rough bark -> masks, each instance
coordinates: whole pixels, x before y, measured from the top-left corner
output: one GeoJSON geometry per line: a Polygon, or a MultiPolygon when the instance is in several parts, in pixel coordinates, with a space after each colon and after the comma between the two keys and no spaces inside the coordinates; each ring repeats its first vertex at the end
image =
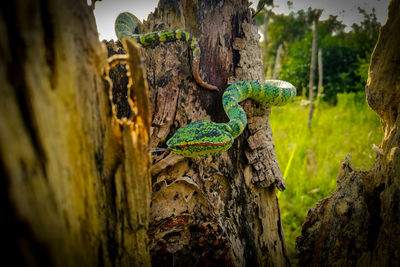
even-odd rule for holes
{"type": "Polygon", "coordinates": [[[302,234],[297,241],[297,247],[300,252],[300,266],[400,266],[400,160],[400,118],[399,114],[400,106],[400,37],[399,33],[400,25],[400,0],[392,0],[389,6],[388,20],[381,29],[378,41],[372,56],[366,89],[368,105],[380,116],[384,135],[381,145],[372,147],[377,155],[371,170],[363,171],[352,168],[350,162],[350,156],[347,157],[338,176],[338,188],[331,196],[318,202],[315,208],[311,209],[303,226],[302,234]]]}
{"type": "Polygon", "coordinates": [[[0,102],[0,161],[3,214],[6,235],[2,242],[6,246],[4,262],[17,266],[107,266],[150,265],[147,231],[149,216],[150,192],[150,156],[147,151],[150,119],[149,111],[144,102],[147,98],[142,69],[138,68],[138,59],[132,58],[130,70],[140,92],[132,91],[132,99],[142,99],[140,103],[136,103],[135,115],[131,119],[131,124],[121,127],[112,115],[108,92],[108,84],[103,76],[107,61],[106,52],[99,41],[93,14],[86,1],[70,0],[37,1],[2,1],[0,15],[0,79],[2,84],[0,102]]]}
{"type": "MultiPolygon", "coordinates": [[[[270,110],[247,100],[243,105],[248,115],[248,126],[229,151],[217,156],[198,158],[184,158],[166,153],[153,156],[152,176],[153,188],[149,237],[153,265],[204,265],[245,266],[284,266],[289,265],[274,185],[283,190],[284,182],[276,158],[268,118],[270,110]]],[[[225,122],[227,118],[222,108],[221,97],[223,91],[229,84],[243,80],[264,81],[257,29],[252,20],[248,1],[192,1],[161,1],[154,13],[149,16],[143,27],[145,31],[180,28],[192,33],[198,40],[202,51],[200,66],[204,80],[219,87],[219,93],[205,90],[197,86],[193,79],[190,67],[190,50],[185,42],[164,43],[152,48],[143,49],[146,59],[147,76],[150,89],[150,99],[152,112],[151,148],[165,147],[165,142],[178,128],[200,119],[225,122]]]]}

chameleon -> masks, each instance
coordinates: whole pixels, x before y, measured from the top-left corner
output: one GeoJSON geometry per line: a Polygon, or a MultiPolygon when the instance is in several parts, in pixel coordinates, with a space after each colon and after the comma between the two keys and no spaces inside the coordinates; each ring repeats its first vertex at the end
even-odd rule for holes
{"type": "Polygon", "coordinates": [[[278,80],[268,80],[263,83],[252,81],[243,81],[230,85],[224,92],[222,98],[222,105],[229,119],[228,123],[219,123],[203,120],[196,121],[178,129],[176,132],[166,143],[168,147],[174,154],[186,157],[195,157],[212,155],[221,153],[229,149],[232,145],[234,141],[243,131],[247,123],[247,117],[245,111],[238,103],[246,99],[250,98],[268,106],[279,106],[284,105],[295,97],[296,93],[296,88],[289,82],[278,80]]]}
{"type": "Polygon", "coordinates": [[[120,41],[124,38],[128,38],[132,39],[144,47],[152,47],[157,45],[161,42],[171,42],[179,40],[186,41],[190,46],[192,53],[192,62],[191,66],[193,75],[197,84],[206,89],[219,91],[217,87],[202,80],[199,70],[200,60],[200,47],[194,36],[188,32],[180,29],[166,30],[141,34],[137,33],[140,29],[141,21],[135,16],[128,12],[123,12],[118,15],[115,22],[115,32],[117,37],[120,41]]]}

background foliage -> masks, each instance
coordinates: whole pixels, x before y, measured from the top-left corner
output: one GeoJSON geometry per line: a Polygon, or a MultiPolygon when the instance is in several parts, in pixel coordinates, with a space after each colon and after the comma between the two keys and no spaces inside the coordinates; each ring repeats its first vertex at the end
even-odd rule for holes
{"type": "MultiPolygon", "coordinates": [[[[365,19],[359,24],[353,24],[350,31],[345,31],[345,25],[332,15],[318,23],[318,48],[322,48],[323,74],[323,96],[316,99],[316,106],[311,129],[307,127],[308,113],[309,106],[307,102],[312,40],[312,9],[302,10],[285,15],[273,13],[273,4],[269,3],[255,18],[262,31],[268,34],[261,43],[265,68],[265,79],[271,79],[278,47],[281,43],[283,47],[278,68],[278,79],[289,81],[296,86],[299,95],[293,103],[280,108],[273,108],[270,120],[278,160],[287,185],[286,190],[278,194],[286,240],[292,260],[295,264],[295,238],[301,234],[301,226],[304,221],[308,210],[319,200],[328,196],[336,187],[336,179],[341,163],[350,152],[354,168],[370,169],[375,157],[371,144],[379,144],[382,137],[382,132],[378,116],[369,108],[365,100],[365,88],[371,54],[377,40],[380,25],[373,9],[371,15],[359,7],[359,11],[365,19]],[[263,16],[269,16],[267,23],[263,16]]],[[[315,76],[314,84],[318,84],[318,75],[315,76]]]]}
{"type": "Polygon", "coordinates": [[[337,105],[332,105],[322,102],[317,105],[314,118],[312,131],[307,127],[308,113],[308,106],[301,104],[301,98],[286,106],[273,108],[270,119],[277,156],[286,184],[286,190],[278,194],[280,208],[287,246],[292,257],[296,254],[294,247],[296,237],[300,235],[302,225],[308,211],[317,201],[326,197],[336,188],[336,179],[342,162],[347,155],[351,153],[351,162],[355,168],[368,169],[372,166],[375,156],[371,144],[379,145],[382,135],[380,122],[378,117],[368,106],[365,101],[365,95],[361,92],[356,93],[337,94],[337,105]]]}
{"type": "MultiPolygon", "coordinates": [[[[370,14],[359,7],[359,12],[364,16],[364,20],[359,24],[353,24],[350,31],[345,31],[345,25],[334,16],[330,15],[328,19],[318,22],[318,48],[322,48],[322,56],[324,75],[323,79],[324,93],[324,100],[330,103],[336,103],[338,93],[364,91],[370,57],[377,38],[380,25],[374,11],[370,14]]],[[[307,88],[308,84],[312,39],[313,32],[311,28],[313,11],[310,7],[308,10],[300,10],[287,15],[271,13],[268,28],[268,42],[267,46],[262,42],[263,50],[267,55],[265,61],[266,70],[265,77],[271,79],[276,54],[279,44],[283,44],[283,51],[280,58],[279,73],[279,79],[287,80],[296,86],[298,93],[307,96],[308,92],[307,88]]],[[[256,17],[256,21],[263,28],[265,12],[259,12],[256,17]]],[[[314,84],[318,83],[317,79],[314,84]]]]}

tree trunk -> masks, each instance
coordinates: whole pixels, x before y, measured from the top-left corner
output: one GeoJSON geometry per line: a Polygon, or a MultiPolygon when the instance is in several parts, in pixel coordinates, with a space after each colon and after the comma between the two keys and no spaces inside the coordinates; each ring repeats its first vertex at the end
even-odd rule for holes
{"type": "Polygon", "coordinates": [[[400,266],[400,260],[400,153],[400,49],[400,0],[392,0],[389,6],[388,19],[385,25],[381,28],[379,38],[371,59],[366,89],[368,105],[379,115],[383,127],[384,135],[381,145],[372,147],[377,155],[371,170],[363,171],[352,168],[348,155],[337,178],[338,188],[331,196],[318,202],[315,208],[311,209],[303,226],[302,234],[297,241],[297,247],[300,252],[300,266],[400,266]]]}
{"type": "MultiPolygon", "coordinates": [[[[280,217],[278,203],[274,186],[284,189],[284,182],[276,159],[268,117],[271,110],[246,100],[244,106],[248,116],[248,126],[229,151],[220,155],[198,158],[184,158],[166,153],[153,156],[152,176],[153,188],[149,237],[153,265],[193,265],[274,266],[285,266],[289,265],[280,217]]],[[[187,44],[181,41],[161,44],[156,47],[144,49],[152,110],[151,148],[164,147],[167,139],[179,128],[191,122],[202,119],[226,123],[227,118],[222,108],[221,96],[227,85],[244,80],[264,81],[257,29],[252,20],[248,1],[241,0],[219,1],[207,1],[177,0],[173,1],[160,1],[158,6],[143,25],[146,31],[180,28],[192,33],[197,39],[201,48],[200,68],[205,82],[219,86],[220,92],[206,91],[194,82],[190,68],[190,51],[187,44]]]]}
{"type": "MultiPolygon", "coordinates": [[[[85,1],[8,1],[6,7],[2,6],[0,24],[1,43],[0,72],[1,77],[0,152],[4,211],[7,233],[5,240],[8,247],[5,260],[22,265],[55,266],[150,266],[150,254],[153,265],[248,265],[289,266],[274,185],[283,190],[284,183],[275,155],[268,118],[270,110],[248,101],[243,104],[248,115],[248,127],[230,150],[218,156],[193,159],[181,158],[170,154],[154,156],[151,170],[153,185],[150,207],[150,165],[149,148],[164,147],[167,139],[180,127],[194,120],[203,119],[222,122],[227,120],[221,104],[221,94],[228,84],[243,80],[263,81],[263,76],[257,29],[253,24],[248,1],[162,1],[143,27],[150,30],[182,27],[197,36],[202,50],[201,63],[202,75],[206,81],[219,87],[220,93],[204,90],[196,85],[191,74],[187,44],[181,42],[165,44],[144,50],[149,86],[150,108],[153,112],[150,132],[146,82],[142,79],[144,74],[134,45],[126,46],[131,82],[123,77],[113,80],[114,91],[108,96],[109,84],[103,74],[107,68],[106,53],[99,42],[93,14],[85,1]],[[125,90],[126,85],[135,85],[125,90]]],[[[124,68],[118,66],[110,71],[111,77],[124,68]]]]}
{"type": "Polygon", "coordinates": [[[316,63],[317,44],[318,24],[319,16],[318,16],[314,14],[313,23],[313,38],[312,45],[311,60],[310,65],[309,86],[309,99],[310,105],[308,123],[308,127],[310,128],[311,127],[312,117],[314,109],[314,102],[313,104],[314,98],[314,79],[316,63]]]}
{"type": "Polygon", "coordinates": [[[322,92],[323,88],[323,69],[322,54],[322,50],[320,47],[318,50],[318,79],[317,96],[317,104],[318,104],[321,97],[322,92]]]}
{"type": "Polygon", "coordinates": [[[150,262],[147,231],[149,218],[150,192],[150,156],[147,150],[150,133],[150,118],[147,104],[147,89],[140,63],[133,46],[130,50],[130,68],[135,90],[131,90],[132,104],[137,107],[136,112],[127,125],[120,127],[112,115],[108,92],[108,83],[102,78],[107,65],[106,51],[99,41],[94,16],[86,1],[68,0],[18,1],[2,1],[0,16],[0,77],[2,84],[0,102],[0,159],[3,214],[5,225],[5,257],[2,261],[17,266],[148,266],[150,262]]]}
{"type": "Polygon", "coordinates": [[[264,43],[264,48],[262,52],[263,61],[264,69],[264,77],[267,72],[268,68],[268,47],[269,43],[268,28],[270,19],[272,12],[273,11],[269,9],[265,9],[263,10],[264,14],[264,22],[262,27],[263,31],[264,43]]]}
{"type": "Polygon", "coordinates": [[[276,55],[274,66],[273,72],[272,79],[276,79],[278,66],[279,66],[279,62],[280,56],[282,49],[282,44],[279,44],[278,49],[276,55]]]}

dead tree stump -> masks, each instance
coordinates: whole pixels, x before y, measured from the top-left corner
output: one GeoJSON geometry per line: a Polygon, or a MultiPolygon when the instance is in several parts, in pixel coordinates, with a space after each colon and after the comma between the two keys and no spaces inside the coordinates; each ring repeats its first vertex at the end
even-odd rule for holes
{"type": "MultiPolygon", "coordinates": [[[[285,266],[289,265],[281,224],[275,188],[284,189],[285,185],[276,159],[268,117],[271,110],[247,100],[244,105],[248,118],[248,126],[229,151],[220,155],[200,158],[184,158],[166,153],[153,156],[152,177],[152,193],[149,234],[152,265],[193,265],[274,266],[285,266]]],[[[195,83],[190,67],[191,53],[187,44],[181,41],[161,44],[156,47],[143,49],[146,65],[152,115],[151,148],[162,147],[177,129],[191,122],[202,119],[226,123],[227,118],[222,108],[221,97],[227,85],[244,80],[264,81],[257,29],[252,19],[248,1],[185,1],[161,1],[154,13],[150,15],[142,27],[145,32],[180,28],[192,33],[197,39],[201,48],[201,75],[205,81],[219,87],[219,92],[205,90],[195,83]]]]}
{"type": "Polygon", "coordinates": [[[149,110],[146,106],[148,96],[139,59],[135,56],[130,62],[130,68],[137,91],[133,92],[133,101],[141,99],[131,125],[120,126],[112,115],[108,94],[109,86],[104,75],[107,64],[107,55],[98,39],[94,16],[86,1],[70,0],[18,0],[2,2],[0,12],[0,93],[0,165],[4,232],[4,263],[13,266],[150,266],[150,258],[147,235],[150,204],[150,156],[147,149],[150,135],[150,121],[149,110]]]}

